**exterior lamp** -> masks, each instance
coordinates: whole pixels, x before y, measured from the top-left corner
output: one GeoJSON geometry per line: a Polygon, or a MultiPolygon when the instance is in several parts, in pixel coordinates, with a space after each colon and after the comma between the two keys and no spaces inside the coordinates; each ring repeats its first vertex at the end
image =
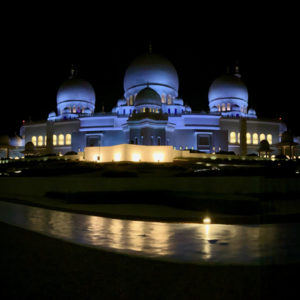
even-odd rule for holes
{"type": "Polygon", "coordinates": [[[211,218],[210,217],[206,217],[203,219],[203,223],[206,224],[211,224],[211,218]]]}

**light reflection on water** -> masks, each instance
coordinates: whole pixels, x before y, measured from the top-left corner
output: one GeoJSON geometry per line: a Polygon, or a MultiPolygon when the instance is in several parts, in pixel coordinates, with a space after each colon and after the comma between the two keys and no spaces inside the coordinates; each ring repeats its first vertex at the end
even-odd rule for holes
{"type": "Polygon", "coordinates": [[[300,243],[299,239],[300,229],[300,224],[276,224],[258,226],[250,225],[195,224],[175,223],[149,222],[123,220],[76,214],[39,208],[4,202],[0,202],[0,220],[9,224],[70,241],[75,243],[117,251],[122,253],[137,254],[145,256],[197,263],[205,262],[222,263],[249,263],[253,264],[268,263],[289,263],[300,262],[300,243]]]}

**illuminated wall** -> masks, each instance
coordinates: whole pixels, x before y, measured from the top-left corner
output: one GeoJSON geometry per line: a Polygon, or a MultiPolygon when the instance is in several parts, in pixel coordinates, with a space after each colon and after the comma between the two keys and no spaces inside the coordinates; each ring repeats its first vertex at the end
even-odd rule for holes
{"type": "Polygon", "coordinates": [[[118,145],[105,147],[86,147],[84,151],[85,153],[85,160],[89,161],[102,162],[122,161],[143,162],[173,162],[173,146],[149,146],[126,144],[122,144],[118,145]]]}

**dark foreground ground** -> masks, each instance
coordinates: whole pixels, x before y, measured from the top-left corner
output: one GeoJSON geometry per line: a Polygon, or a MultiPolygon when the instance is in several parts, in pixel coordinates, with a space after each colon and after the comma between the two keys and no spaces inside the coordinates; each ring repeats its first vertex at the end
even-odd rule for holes
{"type": "Polygon", "coordinates": [[[255,266],[206,266],[170,263],[116,254],[75,245],[0,223],[1,245],[1,280],[0,299],[278,299],[296,299],[298,292],[299,265],[259,267],[255,266]]]}

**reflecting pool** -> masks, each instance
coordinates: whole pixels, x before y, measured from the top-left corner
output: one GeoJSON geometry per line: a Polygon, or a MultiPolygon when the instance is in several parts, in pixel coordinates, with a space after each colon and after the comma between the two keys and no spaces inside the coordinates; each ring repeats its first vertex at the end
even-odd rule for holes
{"type": "Polygon", "coordinates": [[[0,201],[0,221],[54,237],[66,240],[77,244],[90,246],[117,252],[175,261],[198,263],[255,264],[292,263],[300,262],[300,224],[240,225],[205,224],[187,223],[171,223],[140,221],[121,220],[52,210],[0,201]]]}

